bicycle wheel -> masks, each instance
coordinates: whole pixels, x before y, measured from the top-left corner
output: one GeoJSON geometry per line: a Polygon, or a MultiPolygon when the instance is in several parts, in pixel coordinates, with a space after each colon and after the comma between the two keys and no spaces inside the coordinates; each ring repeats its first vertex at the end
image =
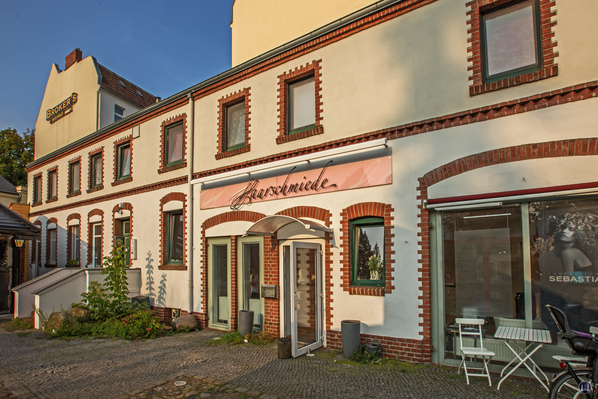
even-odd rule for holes
{"type": "MultiPolygon", "coordinates": [[[[577,399],[594,398],[594,392],[591,392],[588,396],[579,392],[578,387],[578,383],[570,372],[563,374],[553,381],[548,395],[549,399],[577,399]]],[[[574,371],[580,381],[587,381],[591,382],[592,370],[588,369],[579,369],[574,371]]]]}

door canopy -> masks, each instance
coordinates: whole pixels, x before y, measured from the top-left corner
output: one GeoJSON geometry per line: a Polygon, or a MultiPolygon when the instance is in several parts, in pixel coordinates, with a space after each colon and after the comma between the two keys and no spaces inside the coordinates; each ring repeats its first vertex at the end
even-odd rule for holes
{"type": "Polygon", "coordinates": [[[280,229],[286,226],[296,223],[304,227],[307,233],[314,233],[317,231],[332,232],[333,230],[321,224],[315,222],[302,219],[279,215],[272,215],[261,219],[255,223],[245,232],[244,236],[253,235],[267,235],[272,236],[280,229]]]}

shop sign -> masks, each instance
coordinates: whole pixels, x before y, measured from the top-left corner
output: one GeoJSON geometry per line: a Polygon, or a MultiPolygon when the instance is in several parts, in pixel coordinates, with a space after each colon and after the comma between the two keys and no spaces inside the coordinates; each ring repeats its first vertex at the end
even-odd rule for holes
{"type": "Polygon", "coordinates": [[[287,174],[279,176],[260,179],[253,179],[247,182],[210,189],[202,190],[200,197],[200,209],[207,209],[228,206],[233,210],[238,210],[245,206],[260,202],[280,199],[369,187],[391,184],[392,180],[391,158],[387,156],[379,158],[339,165],[334,165],[334,160],[328,161],[323,168],[304,171],[297,171],[297,167],[293,167],[287,174]]]}
{"type": "Polygon", "coordinates": [[[78,98],[78,94],[73,92],[70,97],[66,99],[58,105],[46,111],[46,120],[50,121],[51,124],[55,122],[71,112],[72,112],[72,106],[77,102],[78,98]]]}

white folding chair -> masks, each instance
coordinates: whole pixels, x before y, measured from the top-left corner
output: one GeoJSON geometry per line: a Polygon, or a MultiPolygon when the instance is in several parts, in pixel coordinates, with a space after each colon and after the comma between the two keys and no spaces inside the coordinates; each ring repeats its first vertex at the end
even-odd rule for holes
{"type": "Polygon", "coordinates": [[[488,369],[488,362],[495,354],[495,353],[484,348],[483,341],[482,325],[484,324],[484,319],[458,318],[455,320],[459,327],[460,349],[462,353],[462,361],[457,372],[460,373],[461,367],[463,366],[466,376],[467,383],[469,386],[469,377],[472,376],[488,378],[489,386],[492,386],[491,378],[488,369]],[[484,366],[480,368],[474,367],[470,367],[468,371],[466,361],[468,357],[474,361],[478,358],[481,358],[484,366]],[[474,341],[474,346],[464,346],[463,341],[463,336],[472,336],[474,341]],[[476,370],[481,371],[478,373],[470,373],[469,370],[476,370]],[[477,346],[478,340],[479,342],[479,346],[477,346]]]}

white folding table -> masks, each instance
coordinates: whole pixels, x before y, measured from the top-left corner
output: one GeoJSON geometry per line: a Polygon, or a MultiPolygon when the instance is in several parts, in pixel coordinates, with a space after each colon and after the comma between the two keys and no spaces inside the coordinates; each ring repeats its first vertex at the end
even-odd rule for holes
{"type": "Polygon", "coordinates": [[[501,379],[497,387],[499,389],[502,382],[508,378],[514,371],[523,364],[529,371],[542,385],[548,391],[548,387],[538,375],[536,370],[539,370],[549,384],[549,379],[537,364],[530,357],[546,343],[551,343],[552,339],[549,330],[500,326],[494,334],[494,338],[502,339],[516,357],[506,365],[501,372],[501,379]],[[503,372],[513,364],[513,368],[503,377],[503,372]],[[525,341],[528,345],[523,347],[516,341],[525,341]]]}

